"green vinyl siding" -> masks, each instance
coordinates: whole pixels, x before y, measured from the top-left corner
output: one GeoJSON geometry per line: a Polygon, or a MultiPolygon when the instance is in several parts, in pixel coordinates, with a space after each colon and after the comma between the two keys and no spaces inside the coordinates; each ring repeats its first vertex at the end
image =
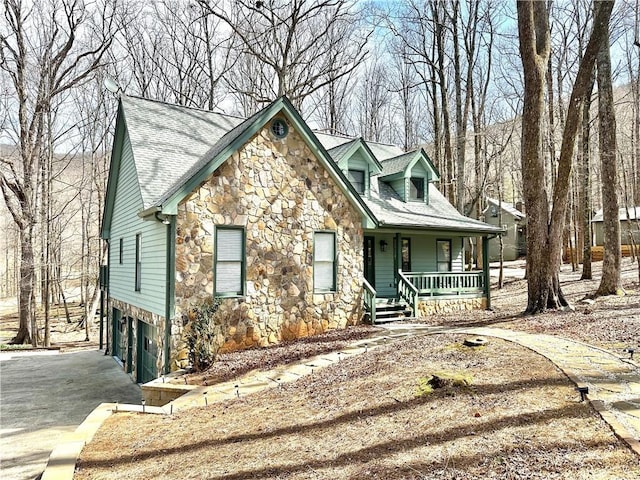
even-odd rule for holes
{"type": "Polygon", "coordinates": [[[128,135],[124,135],[122,154],[112,218],[110,234],[109,268],[110,282],[110,296],[114,298],[162,316],[165,316],[166,268],[165,260],[166,254],[166,226],[155,220],[144,220],[137,215],[142,209],[142,199],[138,185],[132,150],[128,135]],[[140,291],[135,291],[136,234],[142,236],[140,291]],[[122,263],[120,263],[119,244],[122,237],[122,263]]]}
{"type": "Polygon", "coordinates": [[[390,182],[390,184],[393,189],[400,197],[402,199],[406,202],[405,192],[408,192],[407,185],[408,179],[403,178],[399,178],[401,179],[394,180],[390,182]]]}
{"type": "Polygon", "coordinates": [[[377,295],[382,298],[391,298],[396,296],[394,261],[394,234],[382,234],[376,233],[374,242],[375,256],[375,283],[377,295]],[[387,245],[384,252],[381,251],[380,244],[382,240],[386,241],[387,245]]]}
{"type": "MultiPolygon", "coordinates": [[[[442,235],[421,235],[409,234],[405,232],[400,235],[402,239],[409,239],[411,247],[411,272],[437,272],[436,249],[436,240],[441,239],[451,239],[451,253],[452,271],[457,272],[464,271],[463,237],[449,237],[442,235]]],[[[380,298],[391,298],[396,296],[395,277],[396,267],[394,263],[394,251],[395,233],[368,232],[367,234],[375,237],[374,243],[375,253],[375,286],[377,294],[380,298]],[[388,243],[385,252],[381,252],[380,243],[383,239],[388,243]]]]}

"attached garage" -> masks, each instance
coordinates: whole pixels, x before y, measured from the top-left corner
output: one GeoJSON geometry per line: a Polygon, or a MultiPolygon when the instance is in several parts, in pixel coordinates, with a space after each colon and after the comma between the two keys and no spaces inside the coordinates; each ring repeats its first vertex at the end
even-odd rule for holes
{"type": "Polygon", "coordinates": [[[137,368],[137,373],[136,378],[138,383],[145,383],[153,380],[157,378],[157,367],[158,347],[157,328],[138,319],[137,326],[137,331],[138,335],[136,364],[137,368]]]}

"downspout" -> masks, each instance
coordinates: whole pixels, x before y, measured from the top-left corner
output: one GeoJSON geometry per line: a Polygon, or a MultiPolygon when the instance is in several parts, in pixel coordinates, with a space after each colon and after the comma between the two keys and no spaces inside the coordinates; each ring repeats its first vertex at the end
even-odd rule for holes
{"type": "Polygon", "coordinates": [[[165,217],[170,220],[167,226],[166,251],[166,285],[165,292],[166,296],[165,303],[164,357],[164,364],[163,373],[166,374],[170,373],[170,346],[172,319],[175,306],[175,244],[176,216],[171,216],[165,217]]]}
{"type": "Polygon", "coordinates": [[[107,244],[108,255],[107,256],[107,264],[106,273],[107,277],[106,290],[106,304],[107,316],[105,342],[105,348],[104,355],[109,355],[110,351],[109,332],[109,318],[110,306],[109,302],[110,296],[110,283],[109,279],[110,275],[110,268],[111,246],[110,238],[105,240],[107,244]]]}

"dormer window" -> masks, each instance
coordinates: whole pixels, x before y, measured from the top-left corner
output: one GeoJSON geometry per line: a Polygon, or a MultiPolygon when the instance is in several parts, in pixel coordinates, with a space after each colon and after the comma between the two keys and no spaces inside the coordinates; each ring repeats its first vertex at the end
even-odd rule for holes
{"type": "Polygon", "coordinates": [[[425,197],[424,196],[425,191],[424,186],[424,178],[414,177],[410,177],[410,184],[409,199],[416,201],[424,201],[425,197]]]}
{"type": "Polygon", "coordinates": [[[361,195],[365,193],[365,172],[362,170],[356,170],[348,169],[348,179],[357,192],[361,195]]]}

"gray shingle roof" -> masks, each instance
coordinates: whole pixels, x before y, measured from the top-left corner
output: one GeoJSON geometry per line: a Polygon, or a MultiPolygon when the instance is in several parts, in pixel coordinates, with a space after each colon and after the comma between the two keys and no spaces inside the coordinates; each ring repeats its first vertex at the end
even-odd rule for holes
{"type": "Polygon", "coordinates": [[[385,160],[381,162],[383,167],[382,176],[386,176],[395,174],[404,171],[410,163],[415,157],[417,153],[416,151],[411,151],[398,156],[393,157],[385,160]]]}
{"type": "Polygon", "coordinates": [[[429,184],[429,203],[417,202],[404,202],[390,185],[376,177],[371,181],[371,198],[364,201],[379,221],[381,226],[418,227],[434,230],[440,230],[481,233],[498,233],[502,229],[470,218],[459,213],[437,189],[433,184],[429,184]]]}
{"type": "Polygon", "coordinates": [[[354,144],[358,142],[359,139],[354,139],[354,140],[347,142],[332,148],[327,149],[327,151],[331,156],[336,163],[339,163],[342,159],[342,158],[349,150],[354,144]]]}
{"type": "Polygon", "coordinates": [[[156,205],[181,183],[198,162],[229,132],[242,123],[242,119],[232,116],[133,97],[122,96],[122,101],[127,129],[132,145],[144,209],[156,205]]]}

